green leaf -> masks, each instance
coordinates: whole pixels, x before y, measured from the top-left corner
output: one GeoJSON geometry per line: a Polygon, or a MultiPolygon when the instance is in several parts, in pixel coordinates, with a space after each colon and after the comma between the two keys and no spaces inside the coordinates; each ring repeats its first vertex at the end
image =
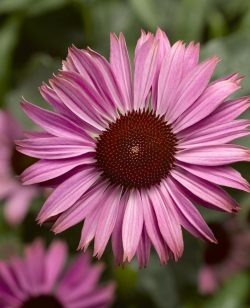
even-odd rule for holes
{"type": "Polygon", "coordinates": [[[32,0],[1,0],[0,3],[0,14],[6,13],[10,13],[14,11],[21,10],[25,9],[30,4],[32,0]]]}
{"type": "Polygon", "coordinates": [[[207,13],[209,9],[211,1],[207,0],[183,0],[179,8],[177,16],[176,15],[177,21],[177,30],[176,28],[177,35],[176,39],[181,39],[185,41],[189,41],[193,40],[198,41],[201,39],[201,36],[205,26],[207,13]]]}
{"type": "Polygon", "coordinates": [[[19,29],[21,21],[21,18],[17,16],[11,16],[3,25],[0,29],[0,43],[1,41],[0,55],[0,104],[3,104],[4,100],[3,98],[8,87],[10,77],[12,61],[13,57],[13,53],[17,43],[19,35],[19,29]]]}
{"type": "Polygon", "coordinates": [[[59,60],[56,60],[45,54],[36,54],[30,61],[24,70],[20,71],[18,75],[20,79],[16,80],[17,86],[11,90],[8,94],[6,98],[8,102],[8,106],[13,115],[18,118],[21,123],[23,123],[24,127],[29,128],[34,126],[34,123],[31,122],[25,114],[20,107],[20,103],[22,96],[34,103],[44,107],[45,103],[40,94],[38,88],[44,80],[46,83],[48,79],[52,76],[53,72],[57,72],[58,68],[60,68],[61,64],[59,60]]]}
{"type": "Polygon", "coordinates": [[[12,13],[13,12],[17,11],[21,11],[29,15],[35,15],[42,14],[49,11],[60,8],[64,5],[70,3],[70,0],[1,0],[0,3],[0,14],[12,13]]]}
{"type": "Polygon", "coordinates": [[[246,307],[246,301],[249,294],[249,286],[250,280],[247,274],[245,273],[240,273],[235,276],[225,282],[225,283],[217,293],[209,300],[207,302],[204,307],[205,308],[233,308],[246,307]]]}
{"type": "Polygon", "coordinates": [[[141,20],[150,28],[148,29],[154,30],[159,25],[158,14],[156,3],[154,0],[130,0],[130,3],[133,9],[141,20]]]}
{"type": "Polygon", "coordinates": [[[151,296],[155,303],[156,307],[163,308],[174,308],[179,307],[178,300],[178,295],[176,283],[175,278],[170,266],[168,265],[165,266],[160,264],[158,257],[154,254],[152,254],[150,264],[146,269],[142,269],[138,271],[138,287],[142,292],[147,293],[151,296]]]}
{"type": "Polygon", "coordinates": [[[250,94],[250,67],[249,63],[250,47],[250,37],[248,31],[241,31],[222,38],[215,39],[208,42],[202,49],[202,58],[210,57],[212,55],[217,54],[222,61],[218,66],[215,73],[215,79],[223,75],[229,74],[233,72],[237,72],[246,77],[242,83],[243,89],[236,94],[238,95],[245,95],[250,94]]]}
{"type": "Polygon", "coordinates": [[[27,12],[28,15],[37,15],[46,13],[54,10],[59,9],[65,5],[68,4],[70,0],[52,0],[54,1],[48,0],[32,0],[32,2],[30,6],[28,7],[27,12]]]}

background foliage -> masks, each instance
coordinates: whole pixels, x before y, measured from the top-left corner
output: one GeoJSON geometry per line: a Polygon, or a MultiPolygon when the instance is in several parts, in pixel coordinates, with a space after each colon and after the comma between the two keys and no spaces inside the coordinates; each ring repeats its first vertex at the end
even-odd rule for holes
{"type": "MultiPolygon", "coordinates": [[[[240,95],[250,95],[250,0],[244,0],[101,0],[0,0],[0,105],[11,110],[27,128],[31,125],[18,106],[21,96],[39,104],[43,103],[37,89],[42,81],[47,81],[61,65],[61,60],[66,57],[68,46],[73,44],[79,47],[89,46],[108,56],[109,50],[109,32],[124,32],[131,55],[141,28],[154,32],[158,25],[167,32],[171,42],[180,39],[186,41],[194,40],[202,42],[202,58],[217,53],[222,60],[216,72],[215,77],[237,70],[246,77],[240,95]]],[[[157,258],[152,256],[150,266],[146,269],[138,270],[135,263],[123,268],[114,268],[111,253],[107,251],[104,258],[107,263],[106,278],[115,279],[118,285],[115,307],[178,307],[233,308],[250,307],[250,296],[249,292],[250,278],[249,271],[241,272],[229,280],[212,296],[203,296],[198,293],[197,284],[197,273],[203,261],[202,252],[204,248],[203,243],[185,233],[185,252],[183,258],[177,263],[170,262],[168,266],[160,266],[157,258]]],[[[40,235],[50,241],[54,236],[49,230],[48,226],[40,227],[36,225],[34,217],[40,207],[42,200],[35,201],[31,212],[21,226],[14,229],[9,227],[1,216],[0,229],[0,241],[3,246],[7,241],[18,247],[40,235]]],[[[78,243],[79,225],[61,235],[69,244],[73,256],[78,243]]],[[[250,197],[245,193],[232,192],[245,209],[250,206],[250,197]]],[[[204,214],[209,222],[220,221],[226,216],[204,210],[204,214]]],[[[249,165],[238,165],[244,176],[250,180],[249,165]]],[[[241,143],[250,145],[250,138],[240,140],[241,143]]],[[[248,212],[244,210],[240,215],[248,212]]]]}

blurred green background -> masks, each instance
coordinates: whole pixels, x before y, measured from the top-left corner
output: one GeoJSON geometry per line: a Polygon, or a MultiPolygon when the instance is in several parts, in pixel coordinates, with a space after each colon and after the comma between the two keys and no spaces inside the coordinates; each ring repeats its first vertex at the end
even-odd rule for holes
{"type": "MultiPolygon", "coordinates": [[[[73,44],[81,48],[89,46],[108,57],[109,51],[109,33],[122,31],[125,35],[130,53],[132,54],[141,29],[153,31],[159,26],[166,31],[172,43],[179,39],[186,41],[194,40],[202,43],[201,58],[215,54],[219,55],[222,60],[214,77],[237,71],[246,77],[243,83],[243,89],[236,95],[250,95],[250,0],[97,0],[0,0],[0,106],[11,110],[24,126],[29,127],[30,123],[19,108],[19,102],[22,96],[35,103],[43,104],[37,88],[43,81],[47,81],[61,66],[61,62],[66,56],[68,47],[73,44]]],[[[171,262],[166,266],[160,266],[157,258],[153,254],[149,268],[139,270],[134,262],[123,269],[114,267],[111,251],[107,251],[104,256],[107,266],[105,277],[115,279],[118,284],[115,307],[178,307],[233,308],[250,307],[250,278],[249,269],[242,271],[225,282],[216,293],[210,296],[199,295],[197,284],[197,274],[202,264],[204,244],[185,233],[185,252],[183,258],[177,263],[171,262]]],[[[37,236],[42,236],[50,241],[54,236],[46,226],[38,227],[35,222],[35,216],[43,201],[39,199],[34,204],[30,213],[22,225],[14,229],[9,227],[1,217],[0,230],[0,244],[10,242],[21,248],[23,244],[30,241],[37,236]]],[[[80,227],[76,226],[60,236],[68,241],[73,256],[78,243],[80,227]]],[[[247,194],[230,191],[246,209],[250,206],[250,198],[247,194]]],[[[205,211],[204,215],[208,222],[221,221],[228,215],[205,211]]],[[[249,180],[249,165],[243,164],[237,166],[249,180]]],[[[246,145],[250,145],[250,139],[246,138],[239,141],[246,145]]],[[[243,209],[240,215],[244,218],[248,211],[243,209]]],[[[250,112],[246,116],[250,119],[250,112]]]]}

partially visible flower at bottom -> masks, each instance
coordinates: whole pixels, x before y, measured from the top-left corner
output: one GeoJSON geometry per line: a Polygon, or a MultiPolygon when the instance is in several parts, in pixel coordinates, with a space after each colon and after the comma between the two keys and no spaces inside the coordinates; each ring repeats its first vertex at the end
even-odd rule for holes
{"type": "Polygon", "coordinates": [[[18,122],[6,111],[0,111],[0,145],[1,143],[0,152],[0,200],[4,200],[4,216],[8,223],[15,225],[21,223],[25,216],[32,200],[34,198],[38,195],[38,191],[37,186],[32,186],[28,187],[22,186],[18,176],[21,172],[35,161],[35,160],[28,157],[16,151],[14,141],[22,136],[22,130],[18,122]]]}
{"type": "Polygon", "coordinates": [[[0,307],[5,308],[9,307],[16,308],[80,308],[101,307],[99,308],[109,307],[112,301],[114,293],[114,284],[110,283],[103,286],[97,286],[101,274],[104,266],[100,263],[96,265],[91,265],[89,254],[80,254],[71,264],[65,272],[63,272],[63,267],[67,257],[67,251],[65,243],[61,241],[54,241],[50,246],[46,252],[43,242],[38,239],[25,248],[24,258],[13,256],[9,262],[0,261],[0,307]]]}
{"type": "Polygon", "coordinates": [[[218,240],[218,245],[207,243],[204,254],[204,263],[199,272],[198,279],[198,284],[200,292],[204,294],[210,294],[215,292],[224,281],[234,274],[250,266],[250,261],[249,257],[250,253],[250,229],[246,228],[242,229],[238,220],[234,217],[221,224],[216,223],[211,225],[210,226],[214,232],[218,240]]]}

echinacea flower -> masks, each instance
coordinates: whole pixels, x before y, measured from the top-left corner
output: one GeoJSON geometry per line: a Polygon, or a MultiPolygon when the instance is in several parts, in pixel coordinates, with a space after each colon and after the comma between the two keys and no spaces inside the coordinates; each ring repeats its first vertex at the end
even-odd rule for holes
{"type": "Polygon", "coordinates": [[[249,191],[249,184],[229,164],[240,161],[250,161],[250,150],[241,146],[230,144],[232,140],[249,134],[249,120],[234,120],[250,106],[248,97],[225,101],[229,96],[240,88],[240,78],[236,73],[209,83],[218,60],[215,56],[198,64],[199,46],[191,43],[186,47],[180,40],[171,47],[165,33],[158,28],[156,35],[142,32],[135,50],[133,75],[124,37],[111,34],[110,62],[92,49],[82,50],[72,47],[61,71],[50,80],[50,86],[43,84],[40,90],[43,97],[54,110],[48,111],[23,100],[22,107],[29,117],[42,128],[44,132],[33,132],[29,139],[18,142],[18,151],[41,160],[22,173],[23,184],[43,183],[55,188],[45,203],[38,216],[39,223],[54,219],[53,232],[58,233],[84,220],[79,247],[85,249],[94,238],[94,255],[101,257],[111,236],[113,252],[117,263],[129,262],[136,254],[140,265],[145,267],[149,259],[151,245],[155,248],[163,264],[172,256],[176,261],[183,253],[182,226],[197,237],[214,242],[215,237],[192,202],[196,202],[207,207],[228,212],[238,211],[239,206],[219,185],[249,191]]]}
{"type": "Polygon", "coordinates": [[[0,200],[4,200],[4,215],[8,223],[15,225],[21,223],[27,212],[33,198],[38,195],[38,190],[35,186],[26,187],[22,185],[18,177],[19,174],[30,165],[34,162],[34,160],[20,153],[15,150],[15,140],[22,137],[22,129],[16,120],[6,111],[0,111],[0,141],[1,145],[0,150],[0,200]]]}
{"type": "Polygon", "coordinates": [[[250,228],[242,227],[236,217],[234,217],[221,224],[217,223],[212,224],[211,227],[215,234],[218,240],[218,244],[214,245],[210,243],[206,244],[204,255],[204,262],[198,276],[198,283],[199,289],[202,294],[210,294],[215,292],[221,284],[234,274],[245,269],[250,267],[250,261],[249,257],[250,253],[250,228]]]}
{"type": "Polygon", "coordinates": [[[8,262],[1,261],[0,266],[0,308],[71,308],[110,307],[114,294],[114,284],[110,283],[103,286],[98,286],[98,281],[103,270],[103,264],[91,265],[90,262],[89,254],[81,254],[72,262],[65,271],[63,270],[67,257],[67,248],[64,242],[60,241],[54,241],[46,251],[42,240],[37,240],[25,248],[24,257],[13,256],[8,262]]]}

